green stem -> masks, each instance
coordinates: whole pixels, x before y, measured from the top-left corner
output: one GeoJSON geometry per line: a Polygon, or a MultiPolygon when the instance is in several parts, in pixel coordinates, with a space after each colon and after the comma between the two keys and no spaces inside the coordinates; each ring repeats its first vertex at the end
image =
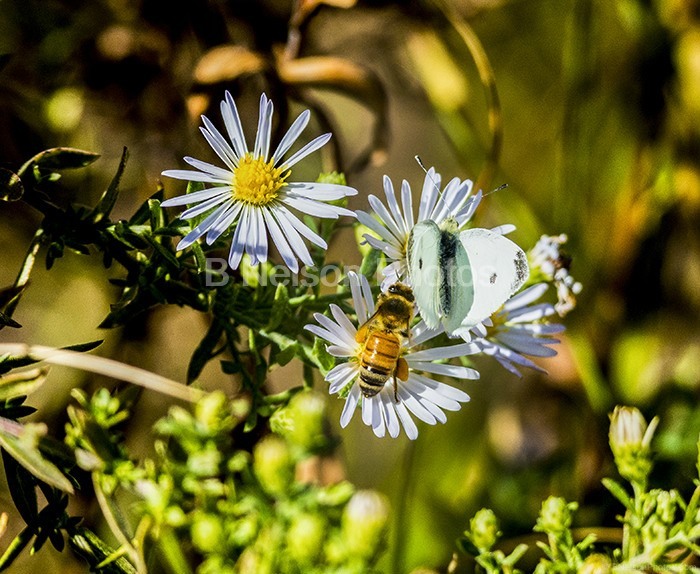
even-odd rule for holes
{"type": "Polygon", "coordinates": [[[394,550],[392,560],[392,572],[399,573],[404,572],[404,563],[405,557],[406,539],[411,530],[409,522],[408,511],[408,501],[412,499],[413,482],[412,478],[414,475],[413,468],[416,455],[416,441],[409,441],[405,448],[404,454],[403,467],[402,471],[400,475],[400,480],[395,492],[400,493],[398,504],[393,525],[395,538],[394,550]]]}
{"type": "Polygon", "coordinates": [[[146,570],[145,565],[142,561],[139,553],[134,547],[128,537],[124,532],[114,511],[115,510],[105,494],[100,483],[99,475],[93,472],[92,477],[95,494],[97,501],[109,528],[123,549],[125,549],[135,567],[138,574],[146,574],[146,570]]]}
{"type": "Polygon", "coordinates": [[[191,568],[184,554],[181,542],[175,535],[171,528],[163,528],[158,539],[158,548],[172,574],[192,574],[191,568]]]}

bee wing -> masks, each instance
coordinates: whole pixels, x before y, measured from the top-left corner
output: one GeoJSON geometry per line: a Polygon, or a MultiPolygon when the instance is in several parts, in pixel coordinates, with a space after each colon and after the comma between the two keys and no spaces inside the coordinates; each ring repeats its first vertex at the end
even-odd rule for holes
{"type": "Polygon", "coordinates": [[[407,259],[410,277],[416,304],[420,313],[421,317],[429,328],[435,328],[439,325],[441,316],[440,282],[440,240],[441,232],[437,224],[431,220],[425,220],[416,224],[412,229],[409,238],[407,252],[407,259]]]}
{"type": "Polygon", "coordinates": [[[462,327],[472,327],[487,318],[497,310],[522,286],[529,276],[529,268],[526,255],[521,248],[509,239],[500,234],[487,229],[476,228],[460,232],[459,238],[469,260],[473,277],[473,302],[469,311],[462,322],[462,327]]]}
{"type": "Polygon", "coordinates": [[[374,330],[374,327],[378,326],[379,330],[383,330],[383,327],[379,313],[381,308],[379,307],[369,319],[359,327],[355,338],[357,342],[364,343],[368,337],[371,330],[374,330]]]}

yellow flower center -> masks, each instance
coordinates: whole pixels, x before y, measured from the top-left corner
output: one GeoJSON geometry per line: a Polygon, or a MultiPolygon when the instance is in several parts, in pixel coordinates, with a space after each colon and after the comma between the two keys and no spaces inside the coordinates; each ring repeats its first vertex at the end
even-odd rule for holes
{"type": "Polygon", "coordinates": [[[291,171],[283,173],[281,168],[274,168],[274,158],[266,163],[262,157],[255,158],[247,153],[240,161],[238,166],[234,169],[233,188],[233,196],[236,200],[257,206],[263,206],[272,202],[278,197],[280,189],[286,184],[285,180],[290,175],[291,171]]]}

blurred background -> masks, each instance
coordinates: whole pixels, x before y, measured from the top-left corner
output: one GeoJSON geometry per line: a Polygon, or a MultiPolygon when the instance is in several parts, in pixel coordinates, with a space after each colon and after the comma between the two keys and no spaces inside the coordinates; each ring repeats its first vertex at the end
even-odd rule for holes
{"type": "MultiPolygon", "coordinates": [[[[608,414],[617,403],[639,406],[648,417],[661,416],[655,481],[688,492],[694,475],[700,416],[700,4],[695,0],[450,0],[409,2],[334,0],[194,0],[180,5],[160,0],[6,0],[0,4],[0,168],[16,171],[31,156],[48,147],[72,146],[100,153],[102,158],[85,170],[65,173],[56,201],[94,204],[115,173],[124,145],[131,152],[114,218],[127,217],[157,188],[161,170],[183,167],[184,154],[215,161],[198,128],[202,112],[221,126],[218,104],[227,88],[239,102],[245,129],[252,137],[261,90],[273,98],[280,132],[306,107],[315,113],[307,137],[333,130],[333,143],[319,160],[302,166],[312,178],[321,169],[340,169],[360,192],[350,207],[367,210],[367,194],[381,194],[381,175],[408,180],[417,195],[424,179],[414,154],[447,177],[472,178],[486,191],[506,182],[510,186],[483,201],[475,221],[482,227],[511,222],[519,227],[512,237],[527,250],[543,234],[567,233],[572,275],[584,285],[556,357],[540,363],[549,373],[516,378],[486,359],[477,363],[482,379],[464,385],[473,400],[440,427],[421,426],[418,441],[376,439],[358,418],[342,433],[337,422],[343,403],[329,398],[330,425],[341,444],[330,466],[359,486],[380,489],[392,499],[394,525],[382,566],[385,572],[407,572],[420,565],[444,569],[471,514],[485,505],[495,509],[507,538],[527,539],[543,498],[552,493],[579,501],[578,525],[614,525],[617,508],[600,486],[600,478],[614,471],[607,445],[608,414]]],[[[0,341],[61,346],[105,338],[100,353],[184,381],[189,357],[208,326],[208,316],[183,308],[161,308],[116,331],[97,329],[119,292],[106,279],[119,276],[119,269],[103,270],[100,258],[67,253],[49,273],[38,267],[14,317],[23,328],[1,330],[0,341]]],[[[21,202],[0,204],[0,286],[12,285],[41,216],[21,202]]],[[[40,418],[61,428],[70,387],[109,382],[57,367],[32,402],[40,418]]],[[[151,422],[168,409],[166,398],[146,393],[127,432],[133,445],[147,447],[151,422]]],[[[24,556],[13,572],[84,571],[83,565],[46,547],[37,558],[24,556]]],[[[360,264],[350,228],[336,236],[328,260],[360,264]]],[[[203,372],[203,385],[227,387],[215,362],[203,372]]],[[[271,380],[302,382],[294,364],[271,380]]],[[[165,181],[166,197],[184,192],[183,182],[165,181]]],[[[12,508],[5,486],[0,483],[0,510],[12,508]]],[[[13,516],[5,541],[21,529],[21,520],[13,516]]]]}

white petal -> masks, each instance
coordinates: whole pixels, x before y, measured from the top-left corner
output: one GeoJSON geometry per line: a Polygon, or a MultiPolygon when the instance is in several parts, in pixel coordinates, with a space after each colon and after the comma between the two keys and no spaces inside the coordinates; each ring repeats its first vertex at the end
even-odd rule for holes
{"type": "Polygon", "coordinates": [[[456,218],[458,223],[458,226],[461,227],[472,218],[472,217],[479,205],[483,196],[481,189],[472,197],[468,201],[457,216],[456,218]]]}
{"type": "Polygon", "coordinates": [[[342,347],[334,345],[329,345],[325,348],[329,354],[335,357],[342,357],[349,358],[357,355],[357,350],[349,350],[344,346],[342,347]]]}
{"type": "Polygon", "coordinates": [[[516,229],[515,225],[511,224],[504,224],[491,228],[492,232],[502,235],[507,235],[515,231],[516,229]]]}
{"type": "Polygon", "coordinates": [[[418,397],[419,402],[435,417],[436,421],[442,424],[446,423],[447,417],[445,413],[435,404],[429,400],[422,397],[418,397]]]}
{"type": "Polygon", "coordinates": [[[410,229],[406,228],[404,219],[399,206],[391,180],[388,180],[390,184],[384,186],[385,195],[387,199],[387,205],[392,215],[392,219],[396,224],[401,235],[407,235],[410,229]]]}
{"type": "Polygon", "coordinates": [[[418,435],[418,431],[417,427],[407,411],[405,405],[401,402],[395,405],[396,412],[402,424],[407,435],[410,440],[415,440],[418,435]]]}
{"type": "Polygon", "coordinates": [[[360,390],[359,385],[354,385],[351,389],[347,397],[340,419],[340,424],[342,428],[345,428],[349,423],[356,409],[360,396],[360,390]]]}
{"type": "Polygon", "coordinates": [[[248,224],[248,211],[243,207],[233,238],[229,253],[229,266],[234,270],[238,268],[245,248],[245,238],[241,235],[247,232],[248,224]]]}
{"type": "Polygon", "coordinates": [[[271,133],[273,106],[272,100],[271,102],[263,92],[260,99],[258,124],[253,155],[267,160],[269,152],[271,133]]]}
{"type": "Polygon", "coordinates": [[[291,147],[308,124],[310,117],[310,110],[304,110],[295,120],[283,137],[273,155],[274,164],[276,165],[291,147]]]}
{"type": "Polygon", "coordinates": [[[374,418],[373,414],[374,406],[374,401],[370,398],[363,396],[361,406],[363,423],[369,426],[372,426],[374,418]]]}
{"type": "Polygon", "coordinates": [[[233,99],[229,91],[225,92],[225,100],[221,102],[220,108],[226,129],[238,158],[241,158],[248,153],[248,149],[237,108],[233,99]]]}
{"type": "Polygon", "coordinates": [[[201,117],[205,127],[200,127],[200,130],[209,144],[222,161],[233,171],[238,164],[238,159],[234,151],[224,137],[207,117],[203,115],[201,117]]]}
{"type": "Polygon", "coordinates": [[[455,345],[430,348],[408,354],[405,359],[412,361],[429,361],[441,359],[456,358],[474,354],[480,351],[479,346],[473,343],[460,343],[455,345]]]}
{"type": "Polygon", "coordinates": [[[412,194],[410,186],[405,179],[402,183],[401,193],[404,221],[407,232],[411,230],[414,225],[413,202],[412,194]]]}
{"type": "Polygon", "coordinates": [[[384,412],[384,418],[389,434],[392,438],[396,438],[400,432],[400,426],[394,405],[395,403],[393,396],[393,389],[389,397],[385,392],[381,392],[380,394],[382,405],[384,412]]]}
{"type": "Polygon", "coordinates": [[[368,200],[372,208],[386,226],[389,231],[393,236],[397,243],[403,243],[404,240],[407,234],[400,230],[397,223],[384,205],[375,195],[369,195],[368,200]]]}
{"type": "Polygon", "coordinates": [[[543,319],[551,315],[552,305],[545,303],[538,304],[514,310],[509,313],[509,321],[526,322],[531,322],[543,319]]]}
{"type": "Polygon", "coordinates": [[[358,373],[356,366],[349,363],[342,363],[334,368],[326,377],[326,380],[330,382],[329,391],[330,394],[335,394],[341,391],[357,377],[358,373]],[[334,370],[334,379],[331,383],[330,377],[334,370]],[[338,369],[338,367],[342,367],[342,369],[338,369]]]}
{"type": "Polygon", "coordinates": [[[184,220],[189,219],[204,213],[216,206],[224,202],[232,203],[230,196],[227,198],[226,194],[221,194],[223,195],[216,196],[202,202],[182,212],[179,217],[184,220]]]}
{"type": "Polygon", "coordinates": [[[311,242],[323,249],[327,249],[327,243],[317,234],[312,230],[283,205],[279,204],[276,208],[278,211],[287,221],[291,225],[304,237],[311,242]]]}
{"type": "Polygon", "coordinates": [[[207,200],[218,195],[229,195],[233,187],[229,185],[227,186],[219,186],[175,197],[161,202],[161,207],[168,207],[185,205],[197,203],[201,201],[207,200]]]}
{"type": "Polygon", "coordinates": [[[179,243],[176,250],[184,249],[193,243],[206,232],[229,207],[230,203],[222,205],[211,214],[204,219],[200,224],[186,235],[179,243]]]}
{"type": "Polygon", "coordinates": [[[167,170],[162,172],[162,175],[176,179],[188,181],[208,183],[228,185],[231,185],[231,173],[225,178],[221,178],[215,177],[208,173],[203,173],[199,171],[185,170],[167,170]]]}
{"type": "Polygon", "coordinates": [[[290,168],[304,158],[323,146],[331,139],[332,135],[331,133],[326,133],[314,139],[292,155],[291,157],[284,161],[280,167],[285,171],[290,168]]]}
{"type": "Polygon", "coordinates": [[[432,389],[440,395],[453,401],[462,402],[470,402],[470,396],[458,388],[439,382],[435,381],[429,378],[414,374],[413,378],[418,380],[427,387],[432,389]]]}
{"type": "Polygon", "coordinates": [[[504,310],[509,311],[526,306],[540,298],[548,290],[549,284],[542,282],[544,283],[539,283],[527,288],[515,295],[503,305],[504,310]]]}
{"type": "Polygon", "coordinates": [[[232,183],[234,177],[232,172],[223,168],[214,165],[197,159],[192,157],[187,156],[183,158],[185,162],[194,167],[202,172],[206,173],[213,177],[221,180],[228,184],[232,183]]]}
{"type": "Polygon", "coordinates": [[[275,220],[272,216],[269,210],[263,210],[263,212],[266,224],[274,243],[288,268],[294,273],[297,273],[299,269],[298,262],[284,235],[279,228],[275,220]]]}
{"type": "Polygon", "coordinates": [[[214,222],[207,233],[206,240],[207,244],[210,245],[225,231],[230,227],[238,216],[242,208],[242,204],[239,202],[233,205],[231,209],[224,213],[222,215],[218,220],[214,222]]]}
{"type": "Polygon", "coordinates": [[[340,307],[332,303],[329,308],[333,317],[341,328],[353,338],[353,341],[357,330],[355,326],[354,326],[347,316],[340,308],[340,307]]]}
{"type": "Polygon", "coordinates": [[[349,210],[338,206],[330,205],[315,200],[289,195],[278,198],[284,203],[306,214],[318,217],[336,219],[341,215],[345,215],[351,217],[355,217],[355,212],[349,210]]]}
{"type": "MultiPolygon", "coordinates": [[[[418,395],[416,395],[404,385],[399,386],[399,397],[402,405],[409,409],[415,416],[424,422],[433,425],[437,423],[435,416],[428,410],[425,407],[419,400],[418,395]]],[[[397,413],[400,411],[397,407],[397,413]]]]}
{"type": "Polygon", "coordinates": [[[296,182],[287,184],[284,188],[285,193],[291,193],[295,196],[302,197],[324,201],[334,201],[345,197],[357,195],[357,190],[349,186],[337,184],[306,182],[296,182]]]}
{"type": "Polygon", "coordinates": [[[285,235],[291,247],[299,259],[306,265],[312,268],[315,264],[306,245],[293,225],[289,224],[285,218],[279,214],[277,208],[274,207],[268,210],[276,220],[282,231],[285,235]]]}
{"type": "Polygon", "coordinates": [[[409,364],[411,369],[423,372],[448,376],[459,379],[474,380],[480,378],[480,374],[477,370],[467,367],[455,365],[427,362],[418,362],[410,361],[409,364]]]}
{"type": "Polygon", "coordinates": [[[314,317],[316,320],[333,338],[322,337],[331,343],[349,348],[356,348],[357,343],[353,337],[340,326],[328,317],[319,313],[314,313],[314,317]]]}
{"type": "Polygon", "coordinates": [[[424,180],[419,208],[418,222],[428,219],[433,210],[440,191],[440,186],[441,178],[440,174],[436,173],[433,167],[431,167],[426,174],[424,180]]]}
{"type": "Polygon", "coordinates": [[[247,218],[249,226],[245,235],[246,251],[250,258],[250,263],[252,267],[263,261],[259,256],[262,252],[263,246],[265,250],[263,255],[265,260],[267,259],[267,250],[266,233],[262,217],[258,218],[260,214],[260,209],[250,205],[245,205],[243,209],[247,212],[247,218]],[[261,235],[266,238],[264,244],[261,239],[261,235]]]}
{"type": "MultiPolygon", "coordinates": [[[[446,410],[454,411],[460,408],[459,402],[443,395],[440,391],[427,385],[426,382],[431,380],[411,372],[411,374],[408,381],[404,382],[404,386],[415,395],[431,402],[446,410]]],[[[438,384],[436,381],[431,382],[438,384]]]]}
{"type": "Polygon", "coordinates": [[[360,276],[351,270],[348,274],[348,276],[354,307],[358,322],[360,325],[366,322],[370,315],[368,304],[370,304],[363,296],[363,291],[360,285],[360,276]]]}

